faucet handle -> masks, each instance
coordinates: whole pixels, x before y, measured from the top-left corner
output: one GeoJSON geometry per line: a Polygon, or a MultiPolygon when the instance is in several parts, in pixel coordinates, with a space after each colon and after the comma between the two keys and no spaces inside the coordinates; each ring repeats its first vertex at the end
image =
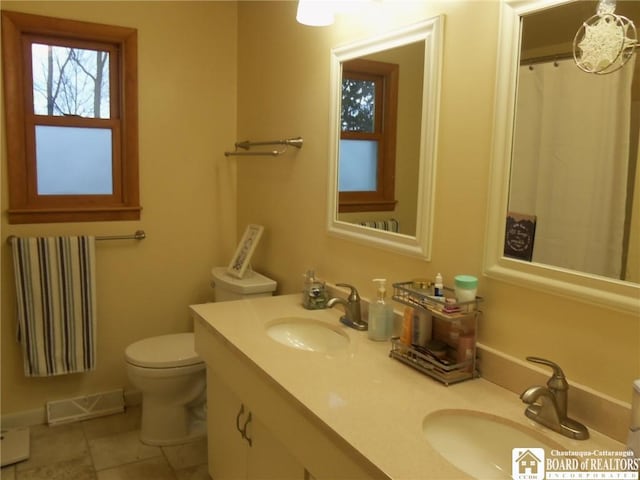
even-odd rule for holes
{"type": "Polygon", "coordinates": [[[360,300],[360,298],[357,290],[355,286],[349,284],[343,283],[336,283],[336,286],[349,288],[350,289],[350,293],[348,299],[351,302],[356,302],[360,300]]]}
{"type": "Polygon", "coordinates": [[[557,390],[564,390],[568,389],[568,383],[565,376],[563,371],[559,365],[549,360],[539,357],[529,356],[525,358],[528,361],[548,366],[553,369],[553,373],[547,384],[548,387],[557,390]]]}

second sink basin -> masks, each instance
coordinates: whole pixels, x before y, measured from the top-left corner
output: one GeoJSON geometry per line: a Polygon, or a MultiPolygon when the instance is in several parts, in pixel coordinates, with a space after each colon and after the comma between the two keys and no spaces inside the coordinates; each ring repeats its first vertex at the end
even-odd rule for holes
{"type": "Polygon", "coordinates": [[[275,320],[268,325],[266,329],[267,335],[275,341],[292,348],[301,350],[326,353],[332,352],[346,348],[349,343],[349,337],[336,326],[335,328],[320,321],[314,319],[301,317],[287,317],[275,320]]]}
{"type": "Polygon", "coordinates": [[[441,410],[425,416],[422,427],[424,435],[431,446],[456,467],[473,477],[480,479],[512,479],[513,448],[524,451],[531,448],[543,448],[547,456],[551,450],[564,450],[564,448],[535,431],[504,418],[470,410],[441,410]]]}

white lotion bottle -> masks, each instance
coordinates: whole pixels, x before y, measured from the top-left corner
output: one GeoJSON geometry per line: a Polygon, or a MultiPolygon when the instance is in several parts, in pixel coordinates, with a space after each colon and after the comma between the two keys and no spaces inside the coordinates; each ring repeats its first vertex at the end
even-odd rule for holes
{"type": "Polygon", "coordinates": [[[377,284],[377,297],[375,302],[370,302],[368,314],[368,338],[375,341],[384,341],[389,340],[392,334],[394,322],[393,306],[386,302],[386,279],[379,278],[372,281],[377,284]]]}
{"type": "Polygon", "coordinates": [[[444,293],[443,278],[441,274],[439,273],[438,272],[435,278],[434,291],[434,296],[439,297],[444,297],[444,293]]]}

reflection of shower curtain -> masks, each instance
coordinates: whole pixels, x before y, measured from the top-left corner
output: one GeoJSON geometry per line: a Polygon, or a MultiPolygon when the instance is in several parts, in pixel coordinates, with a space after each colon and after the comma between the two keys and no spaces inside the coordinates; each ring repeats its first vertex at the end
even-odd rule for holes
{"type": "Polygon", "coordinates": [[[509,211],[537,215],[533,261],[615,278],[620,276],[629,149],[630,88],[633,71],[632,63],[614,74],[606,75],[587,74],[578,69],[572,59],[556,63],[538,64],[531,69],[526,65],[520,68],[512,177],[509,211]]]}

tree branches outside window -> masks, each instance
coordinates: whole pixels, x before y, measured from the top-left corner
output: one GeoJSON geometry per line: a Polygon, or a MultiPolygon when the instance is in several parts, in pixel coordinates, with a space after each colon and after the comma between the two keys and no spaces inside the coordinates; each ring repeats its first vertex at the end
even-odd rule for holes
{"type": "Polygon", "coordinates": [[[109,53],[105,51],[81,49],[39,44],[34,43],[32,47],[34,104],[34,113],[42,115],[59,116],[78,116],[88,118],[109,118],[109,53]]]}
{"type": "Polygon", "coordinates": [[[353,131],[374,132],[375,110],[375,83],[371,81],[348,78],[343,78],[342,86],[341,121],[341,125],[342,131],[353,131]]]}

